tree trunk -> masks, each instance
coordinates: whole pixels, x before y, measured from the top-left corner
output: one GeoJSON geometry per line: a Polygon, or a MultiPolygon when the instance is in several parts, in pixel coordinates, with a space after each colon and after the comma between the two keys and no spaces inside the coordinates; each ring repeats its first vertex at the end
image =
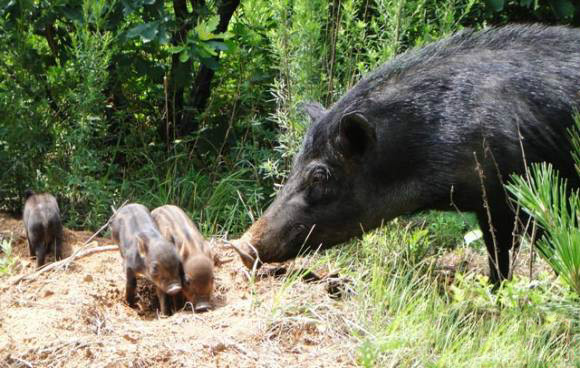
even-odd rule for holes
{"type": "MultiPolygon", "coordinates": [[[[196,76],[192,89],[190,100],[190,109],[184,113],[178,129],[178,131],[181,136],[190,134],[198,129],[199,121],[199,115],[204,111],[207,106],[208,101],[211,94],[211,83],[215,74],[214,70],[202,64],[196,76]]],[[[216,31],[218,34],[226,31],[233,14],[240,4],[240,0],[222,0],[218,6],[218,14],[220,18],[216,31]]],[[[219,61],[219,52],[215,59],[219,61]]]]}

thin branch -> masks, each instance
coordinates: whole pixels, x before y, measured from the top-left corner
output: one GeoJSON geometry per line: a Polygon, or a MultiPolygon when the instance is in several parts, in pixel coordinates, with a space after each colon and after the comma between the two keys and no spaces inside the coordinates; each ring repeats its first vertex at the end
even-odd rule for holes
{"type": "Polygon", "coordinates": [[[39,269],[32,273],[24,275],[19,277],[10,284],[15,285],[23,281],[29,281],[34,279],[40,275],[51,270],[57,269],[61,266],[68,267],[73,261],[93,254],[102,252],[118,250],[120,248],[116,245],[112,245],[108,246],[97,246],[90,248],[81,248],[76,251],[70,256],[65,259],[49,264],[39,269]]]}
{"type": "Polygon", "coordinates": [[[500,280],[502,278],[498,263],[497,241],[496,238],[495,229],[493,225],[491,212],[488,199],[484,180],[485,178],[483,170],[477,157],[477,155],[474,151],[474,156],[476,164],[476,170],[480,179],[482,193],[483,203],[488,219],[489,233],[491,234],[494,253],[493,265],[495,268],[497,273],[500,280]]]}

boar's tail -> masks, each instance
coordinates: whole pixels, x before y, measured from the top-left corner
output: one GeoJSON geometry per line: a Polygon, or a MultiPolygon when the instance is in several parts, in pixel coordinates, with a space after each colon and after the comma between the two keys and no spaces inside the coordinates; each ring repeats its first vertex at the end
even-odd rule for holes
{"type": "Polygon", "coordinates": [[[30,189],[26,189],[24,192],[24,199],[26,200],[30,197],[36,193],[30,189]]]}

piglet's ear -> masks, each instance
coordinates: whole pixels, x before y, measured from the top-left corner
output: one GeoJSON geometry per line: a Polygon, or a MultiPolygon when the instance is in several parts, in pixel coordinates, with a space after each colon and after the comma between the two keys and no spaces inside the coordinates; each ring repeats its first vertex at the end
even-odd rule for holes
{"type": "Polygon", "coordinates": [[[299,109],[306,113],[310,118],[312,123],[320,119],[321,117],[327,113],[327,111],[320,103],[314,102],[303,102],[299,105],[299,109]]]}
{"type": "Polygon", "coordinates": [[[180,252],[180,256],[182,261],[184,261],[189,258],[189,250],[187,246],[182,246],[180,252]]]}
{"type": "Polygon", "coordinates": [[[137,235],[136,239],[137,241],[137,246],[139,255],[143,258],[147,258],[146,257],[148,253],[148,246],[147,242],[141,235],[137,235]]]}
{"type": "Polygon", "coordinates": [[[365,116],[358,112],[351,112],[343,116],[339,124],[338,144],[341,150],[346,156],[355,157],[359,157],[363,155],[376,144],[376,133],[375,126],[368,121],[365,116]]]}

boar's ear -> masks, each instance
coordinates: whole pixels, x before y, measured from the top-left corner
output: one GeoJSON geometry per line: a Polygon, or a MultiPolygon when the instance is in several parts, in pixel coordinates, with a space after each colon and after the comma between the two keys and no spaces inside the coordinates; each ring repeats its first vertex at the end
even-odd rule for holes
{"type": "Polygon", "coordinates": [[[143,258],[144,258],[147,256],[148,252],[148,245],[146,241],[141,235],[137,235],[136,237],[137,243],[137,247],[139,255],[143,258]]]}
{"type": "Polygon", "coordinates": [[[320,103],[314,102],[303,102],[299,105],[299,109],[300,109],[304,112],[310,116],[311,122],[314,122],[321,118],[322,116],[326,114],[326,110],[320,103]]]}
{"type": "Polygon", "coordinates": [[[343,116],[339,124],[339,132],[338,141],[340,149],[347,155],[352,156],[362,156],[372,146],[376,143],[376,134],[375,127],[359,112],[351,112],[343,116]]]}

